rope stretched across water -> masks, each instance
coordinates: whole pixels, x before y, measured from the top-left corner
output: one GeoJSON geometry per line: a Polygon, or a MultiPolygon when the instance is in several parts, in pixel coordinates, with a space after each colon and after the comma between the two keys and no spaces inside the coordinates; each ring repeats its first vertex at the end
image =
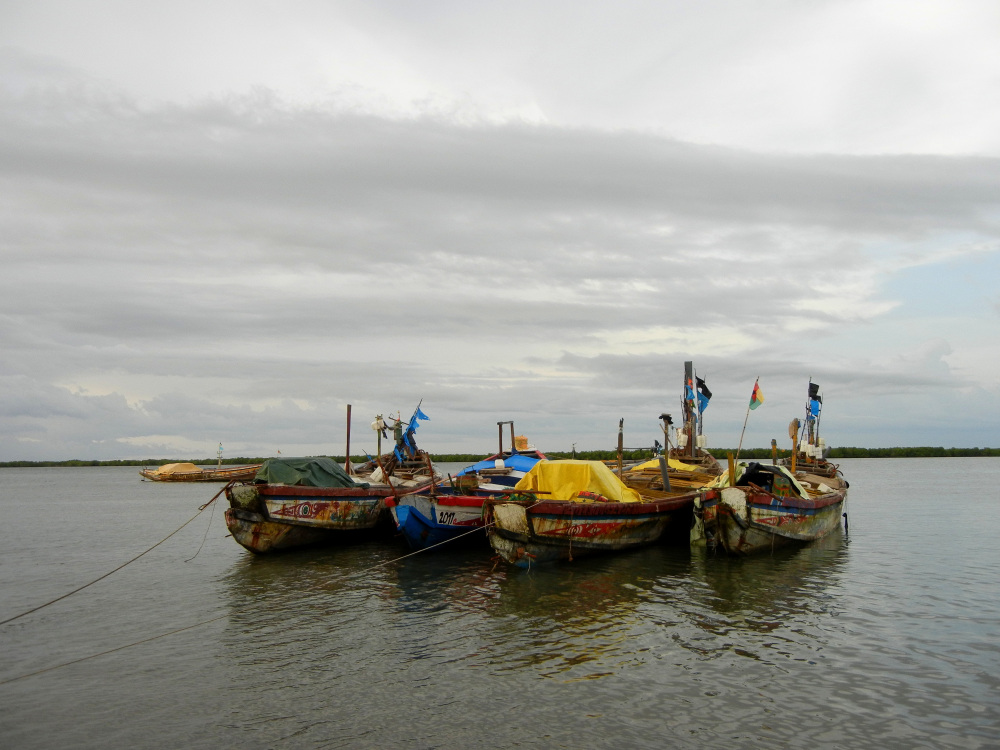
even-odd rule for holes
{"type": "Polygon", "coordinates": [[[69,597],[101,581],[129,565],[159,546],[180,531],[194,520],[226,490],[225,486],[217,495],[200,507],[197,513],[179,527],[155,544],[136,556],[101,576],[63,595],[21,613],[0,621],[0,626],[5,625],[20,618],[38,611],[69,597]]]}
{"type": "MultiPolygon", "coordinates": [[[[226,613],[183,627],[117,647],[0,681],[0,685],[6,684],[59,669],[130,648],[193,629],[227,618],[231,613],[226,613]]],[[[188,525],[222,494],[225,488],[212,499],[200,507],[198,513],[162,540],[137,556],[97,579],[51,601],[3,621],[0,626],[64,599],[111,575],[151,551],[188,525]]],[[[355,571],[344,576],[345,580],[367,573],[378,568],[392,564],[455,541],[493,526],[493,521],[451,538],[401,556],[372,565],[364,569],[355,571]]],[[[543,501],[539,501],[525,508],[530,509],[543,501]]]]}

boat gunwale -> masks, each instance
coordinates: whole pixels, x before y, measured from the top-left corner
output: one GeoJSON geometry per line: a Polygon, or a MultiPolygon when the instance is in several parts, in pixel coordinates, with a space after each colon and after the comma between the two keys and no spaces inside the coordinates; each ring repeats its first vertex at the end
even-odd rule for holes
{"type": "Polygon", "coordinates": [[[263,484],[250,485],[255,487],[260,495],[272,498],[282,497],[301,498],[314,498],[335,500],[340,498],[369,497],[383,498],[392,496],[392,488],[387,485],[377,485],[366,488],[362,487],[314,487],[298,485],[263,484]]]}
{"type": "MultiPolygon", "coordinates": [[[[747,504],[754,507],[775,510],[791,509],[816,510],[846,501],[847,490],[836,490],[816,497],[808,498],[778,496],[756,488],[738,487],[738,489],[749,490],[745,492],[747,504]]],[[[721,489],[713,488],[706,493],[703,501],[716,501],[723,505],[721,489]]]]}
{"type": "MultiPolygon", "coordinates": [[[[682,509],[689,505],[693,506],[695,500],[701,493],[688,493],[683,495],[649,501],[633,502],[610,502],[592,501],[584,502],[569,500],[539,500],[527,506],[527,515],[574,516],[612,516],[653,515],[682,509]]],[[[492,504],[502,504],[508,502],[525,505],[525,502],[508,499],[493,499],[492,504]]]]}

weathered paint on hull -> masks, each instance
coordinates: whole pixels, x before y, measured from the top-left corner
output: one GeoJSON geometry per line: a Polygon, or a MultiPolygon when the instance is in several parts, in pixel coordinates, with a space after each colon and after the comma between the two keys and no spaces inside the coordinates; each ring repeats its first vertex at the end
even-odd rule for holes
{"type": "Polygon", "coordinates": [[[387,533],[391,528],[391,519],[383,495],[387,488],[318,488],[276,485],[241,485],[226,489],[230,507],[226,513],[227,524],[235,540],[250,551],[262,553],[348,540],[367,532],[373,533],[382,527],[387,533]]]}
{"type": "Polygon", "coordinates": [[[419,550],[454,541],[469,541],[479,543],[483,540],[483,534],[469,533],[483,528],[482,508],[484,497],[471,496],[447,496],[431,497],[427,495],[410,495],[388,503],[398,528],[412,549],[419,550]]]}
{"type": "Polygon", "coordinates": [[[708,539],[731,554],[742,555],[768,551],[784,546],[807,543],[821,538],[837,528],[842,518],[846,501],[846,489],[808,500],[796,498],[780,498],[738,487],[710,494],[698,503],[697,511],[708,539]]]}
{"type": "Polygon", "coordinates": [[[381,520],[385,520],[387,512],[382,498],[340,498],[336,499],[314,498],[291,498],[279,496],[270,496],[263,499],[269,520],[298,525],[309,526],[342,531],[374,528],[381,520]]]}
{"type": "Polygon", "coordinates": [[[525,568],[535,564],[559,560],[569,561],[584,555],[621,551],[640,547],[660,540],[671,525],[689,525],[694,498],[694,494],[661,502],[641,503],[589,503],[544,501],[529,509],[518,503],[498,503],[491,507],[491,527],[488,534],[491,545],[507,562],[525,568]]]}
{"type": "Polygon", "coordinates": [[[257,554],[262,554],[332,542],[331,532],[327,530],[287,524],[270,522],[261,515],[247,511],[231,508],[226,510],[225,515],[227,526],[235,541],[248,550],[257,554]]]}
{"type": "Polygon", "coordinates": [[[482,543],[484,537],[481,517],[474,523],[466,525],[449,525],[435,524],[432,519],[428,519],[414,506],[407,505],[392,508],[392,512],[398,528],[409,546],[415,550],[423,550],[443,544],[466,542],[482,543]]]}

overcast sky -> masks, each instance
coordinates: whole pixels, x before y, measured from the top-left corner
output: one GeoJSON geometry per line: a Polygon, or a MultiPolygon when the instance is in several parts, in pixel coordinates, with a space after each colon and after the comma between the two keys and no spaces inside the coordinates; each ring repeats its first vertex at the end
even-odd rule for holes
{"type": "Polygon", "coordinates": [[[420,443],[430,451],[486,453],[496,446],[498,420],[510,420],[542,450],[614,448],[623,417],[626,448],[652,445],[661,411],[677,414],[686,359],[715,394],[705,415],[709,448],[736,447],[756,377],[767,401],[748,420],[744,446],[787,445],[787,422],[804,414],[809,378],[820,384],[825,404],[820,431],[831,446],[1000,446],[1000,5],[994,0],[642,2],[258,1],[4,0],[0,10],[0,460],[208,457],[221,442],[228,457],[344,452],[347,404],[353,404],[352,453],[374,452],[373,416],[424,409],[420,443]]]}

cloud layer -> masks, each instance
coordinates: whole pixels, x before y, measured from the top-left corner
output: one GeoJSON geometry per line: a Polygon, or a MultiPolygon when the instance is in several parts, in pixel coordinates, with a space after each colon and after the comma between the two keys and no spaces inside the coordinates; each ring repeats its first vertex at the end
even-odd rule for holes
{"type": "MultiPolygon", "coordinates": [[[[684,360],[692,360],[715,394],[707,419],[711,445],[735,446],[756,377],[769,400],[751,418],[745,445],[767,445],[803,409],[808,378],[824,386],[828,443],[843,445],[996,445],[1000,420],[998,369],[1000,162],[982,141],[979,152],[956,154],[951,146],[890,154],[747,148],[736,140],[677,138],[652,128],[577,115],[500,117],[469,116],[452,108],[383,111],[329,98],[311,102],[264,86],[170,101],[137,95],[124,78],[110,83],[52,56],[9,46],[0,53],[0,220],[4,263],[0,287],[0,460],[210,455],[220,440],[232,456],[343,451],[346,404],[353,404],[355,447],[375,450],[368,424],[376,413],[411,412],[419,399],[432,420],[421,434],[431,451],[487,451],[495,444],[496,420],[511,419],[543,449],[612,447],[620,416],[631,445],[651,445],[659,412],[677,409],[684,360]]],[[[433,55],[410,36],[393,49],[425,72],[433,55]]],[[[584,53],[569,46],[561,53],[578,62],[584,53]]]]}

